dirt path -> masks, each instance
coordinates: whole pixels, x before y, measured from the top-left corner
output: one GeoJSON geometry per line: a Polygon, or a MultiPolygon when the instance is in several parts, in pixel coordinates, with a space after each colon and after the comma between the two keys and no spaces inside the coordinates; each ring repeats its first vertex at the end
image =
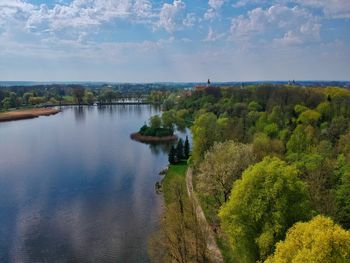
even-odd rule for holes
{"type": "Polygon", "coordinates": [[[207,230],[208,231],[208,235],[207,246],[210,253],[210,255],[212,262],[217,263],[223,263],[223,258],[221,252],[216,243],[215,237],[213,232],[207,221],[203,211],[193,189],[193,178],[193,172],[191,168],[188,168],[186,175],[186,182],[187,190],[189,197],[193,200],[196,207],[196,210],[197,216],[207,230]]]}

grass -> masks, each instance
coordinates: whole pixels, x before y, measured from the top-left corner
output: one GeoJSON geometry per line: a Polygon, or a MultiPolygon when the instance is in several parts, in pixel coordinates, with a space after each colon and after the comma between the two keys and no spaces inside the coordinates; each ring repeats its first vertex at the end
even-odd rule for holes
{"type": "Polygon", "coordinates": [[[167,205],[173,202],[174,198],[173,194],[174,194],[172,190],[175,183],[180,182],[184,184],[185,187],[186,183],[186,172],[188,167],[187,162],[186,160],[179,162],[178,164],[170,165],[170,166],[162,182],[162,185],[165,203],[167,205]]]}

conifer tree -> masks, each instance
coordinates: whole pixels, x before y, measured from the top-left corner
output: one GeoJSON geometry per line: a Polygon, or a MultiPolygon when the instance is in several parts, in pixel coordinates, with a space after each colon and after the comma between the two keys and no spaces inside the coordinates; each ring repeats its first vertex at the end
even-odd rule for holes
{"type": "Polygon", "coordinates": [[[187,135],[186,138],[184,146],[184,155],[185,159],[188,159],[189,158],[190,148],[188,137],[187,135]]]}
{"type": "Polygon", "coordinates": [[[175,164],[177,162],[176,151],[175,147],[173,146],[172,146],[168,155],[168,160],[170,164],[175,164]]]}
{"type": "Polygon", "coordinates": [[[177,145],[176,150],[176,155],[178,160],[180,160],[184,158],[184,151],[183,140],[180,138],[177,145]]]}

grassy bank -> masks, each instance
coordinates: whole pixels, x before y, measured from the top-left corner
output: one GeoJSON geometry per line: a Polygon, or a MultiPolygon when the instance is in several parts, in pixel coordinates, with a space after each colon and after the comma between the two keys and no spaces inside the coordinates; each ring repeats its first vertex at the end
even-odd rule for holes
{"type": "MultiPolygon", "coordinates": [[[[199,193],[197,191],[197,196],[199,196],[199,201],[209,224],[209,225],[213,226],[217,229],[219,229],[219,224],[220,224],[218,216],[218,212],[215,208],[214,201],[212,197],[205,197],[199,193]]],[[[224,262],[239,262],[239,259],[235,258],[235,257],[232,253],[232,251],[227,240],[220,231],[216,232],[215,233],[214,231],[215,235],[216,242],[221,252],[224,259],[224,262]]]]}
{"type": "Polygon", "coordinates": [[[6,112],[4,112],[0,113],[0,122],[11,121],[26,119],[36,118],[40,116],[47,116],[55,114],[56,114],[61,111],[60,110],[49,108],[34,108],[30,109],[27,109],[17,110],[6,112]]]}
{"type": "Polygon", "coordinates": [[[186,180],[185,182],[187,167],[188,169],[187,161],[182,161],[177,164],[171,165],[170,166],[162,182],[162,187],[164,196],[165,204],[168,205],[174,201],[174,191],[172,191],[174,185],[178,182],[181,182],[186,188],[186,180]]]}

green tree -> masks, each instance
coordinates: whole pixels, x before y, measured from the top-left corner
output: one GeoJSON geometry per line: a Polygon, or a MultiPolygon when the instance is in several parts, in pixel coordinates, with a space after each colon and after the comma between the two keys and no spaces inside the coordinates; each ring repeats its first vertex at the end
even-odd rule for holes
{"type": "Polygon", "coordinates": [[[291,262],[300,263],[308,262],[317,263],[323,263],[327,262],[332,263],[345,263],[350,262],[350,232],[343,229],[329,218],[322,216],[317,216],[310,221],[305,223],[296,223],[288,232],[284,241],[281,241],[277,244],[275,253],[266,260],[265,263],[287,263],[291,262]]]}
{"type": "Polygon", "coordinates": [[[320,119],[321,118],[321,114],[317,111],[313,110],[306,110],[301,113],[298,118],[298,122],[304,124],[309,125],[313,125],[313,126],[317,124],[317,123],[320,119]]]}
{"type": "Polygon", "coordinates": [[[79,106],[80,106],[83,101],[84,94],[85,92],[83,88],[73,88],[72,91],[72,93],[75,99],[79,106]]]}
{"type": "Polygon", "coordinates": [[[154,129],[159,129],[161,125],[161,118],[157,115],[153,116],[150,119],[150,128],[156,130],[154,129]]]}
{"type": "Polygon", "coordinates": [[[93,92],[89,91],[85,91],[85,94],[83,99],[85,103],[89,104],[87,105],[92,105],[94,102],[94,96],[93,92]]]}
{"type": "Polygon", "coordinates": [[[176,147],[172,146],[169,152],[168,156],[168,160],[170,164],[174,164],[178,162],[176,149],[174,148],[176,147]]]}
{"type": "Polygon", "coordinates": [[[198,185],[200,192],[207,196],[213,197],[215,201],[215,205],[217,209],[224,203],[227,201],[232,188],[233,182],[240,178],[244,170],[255,161],[251,145],[242,144],[234,141],[228,141],[221,143],[215,143],[213,147],[206,153],[203,162],[200,163],[199,170],[198,185]]]}
{"type": "Polygon", "coordinates": [[[283,142],[277,139],[270,139],[266,134],[262,133],[256,133],[254,137],[253,144],[252,143],[253,152],[256,157],[258,161],[260,161],[265,157],[271,155],[269,156],[273,156],[282,157],[283,155],[285,150],[283,142]]]}
{"type": "Polygon", "coordinates": [[[254,101],[251,101],[248,106],[248,110],[251,111],[256,111],[258,112],[262,110],[262,106],[258,103],[254,101]]]}
{"type": "Polygon", "coordinates": [[[248,168],[243,174],[242,179],[237,180],[234,184],[229,201],[222,207],[219,214],[222,220],[222,228],[228,236],[231,247],[241,260],[241,262],[255,262],[258,260],[265,260],[274,250],[275,243],[284,238],[286,231],[296,222],[307,219],[310,213],[309,204],[307,197],[306,185],[298,178],[298,171],[295,166],[289,165],[275,157],[267,157],[263,161],[248,168]]]}
{"type": "Polygon", "coordinates": [[[350,168],[348,163],[343,155],[339,155],[337,161],[337,166],[335,170],[340,178],[340,184],[336,187],[335,192],[335,198],[337,210],[336,217],[337,221],[342,224],[345,228],[349,229],[350,227],[350,172],[350,168]]]}
{"type": "Polygon", "coordinates": [[[298,154],[306,152],[309,152],[311,147],[314,143],[315,139],[315,129],[311,126],[298,125],[291,136],[291,137],[287,143],[287,148],[288,154],[298,154]]]}
{"type": "Polygon", "coordinates": [[[175,115],[174,111],[166,111],[164,112],[163,113],[161,119],[164,129],[165,128],[169,129],[173,129],[173,128],[175,121],[175,115]]]}
{"type": "Polygon", "coordinates": [[[186,138],[184,146],[184,155],[185,159],[188,159],[189,158],[190,150],[190,146],[188,138],[188,136],[186,136],[186,138]]]}
{"type": "Polygon", "coordinates": [[[216,126],[217,119],[216,115],[212,113],[203,113],[198,116],[195,120],[193,125],[191,129],[193,136],[193,146],[192,155],[195,163],[197,163],[203,159],[205,153],[214,143],[217,139],[216,132],[217,124],[216,126]]]}
{"type": "Polygon", "coordinates": [[[184,159],[185,158],[184,153],[184,149],[183,140],[180,138],[177,145],[176,150],[176,155],[178,160],[184,159]]]}

